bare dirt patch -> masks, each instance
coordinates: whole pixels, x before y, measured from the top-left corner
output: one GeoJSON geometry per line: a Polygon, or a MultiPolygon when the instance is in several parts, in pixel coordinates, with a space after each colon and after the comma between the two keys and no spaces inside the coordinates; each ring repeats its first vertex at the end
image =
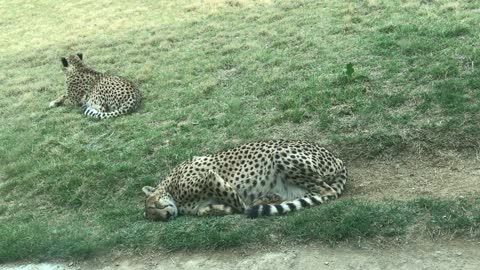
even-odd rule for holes
{"type": "Polygon", "coordinates": [[[343,246],[333,248],[317,245],[282,247],[266,250],[250,250],[222,251],[194,254],[181,252],[172,254],[166,253],[159,253],[140,256],[134,256],[116,255],[83,262],[11,265],[0,266],[1,270],[73,270],[83,269],[87,270],[94,269],[109,270],[180,269],[219,269],[223,270],[238,269],[260,270],[323,269],[366,269],[370,270],[381,269],[435,269],[439,270],[446,269],[462,269],[466,270],[480,269],[480,246],[475,242],[436,242],[416,243],[399,247],[379,248],[366,244],[343,246]]]}
{"type": "Polygon", "coordinates": [[[422,196],[452,198],[480,193],[480,156],[467,157],[451,152],[447,152],[438,157],[433,158],[409,156],[385,159],[378,159],[370,161],[353,161],[350,165],[348,189],[345,195],[375,200],[388,199],[397,199],[402,200],[416,198],[422,196]]]}

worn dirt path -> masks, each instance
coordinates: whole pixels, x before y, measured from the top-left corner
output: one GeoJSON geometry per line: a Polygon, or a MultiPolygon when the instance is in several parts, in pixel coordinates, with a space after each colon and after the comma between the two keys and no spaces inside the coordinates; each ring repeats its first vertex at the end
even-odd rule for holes
{"type": "Polygon", "coordinates": [[[158,270],[165,269],[174,270],[179,269],[197,269],[202,270],[213,269],[228,270],[237,269],[260,270],[286,270],[299,269],[306,270],[313,269],[358,270],[362,269],[369,270],[401,269],[410,270],[420,269],[449,270],[480,270],[480,243],[455,241],[457,242],[436,242],[418,243],[386,248],[371,247],[367,245],[352,247],[352,245],[333,248],[317,245],[288,247],[284,247],[267,250],[240,250],[190,254],[186,253],[162,254],[154,254],[139,256],[114,255],[84,262],[66,263],[22,264],[0,266],[1,270],[76,270],[83,269],[88,270],[92,269],[109,270],[139,270],[154,269],[158,270]]]}
{"type": "MultiPolygon", "coordinates": [[[[369,269],[433,269],[437,270],[446,269],[450,270],[457,269],[480,269],[480,243],[466,240],[454,241],[424,242],[418,238],[414,243],[391,244],[353,243],[345,243],[334,248],[318,244],[306,246],[286,246],[269,249],[259,248],[254,250],[240,249],[202,253],[163,253],[159,252],[138,256],[129,255],[125,253],[115,254],[81,262],[38,263],[32,264],[27,262],[4,265],[0,266],[0,270],[20,270],[101,269],[105,270],[116,269],[120,270],[129,269],[137,270],[152,269],[244,269],[252,270],[263,269],[281,270],[304,269],[369,269]]],[[[406,157],[367,161],[350,161],[349,166],[351,176],[345,196],[352,196],[371,200],[394,199],[404,200],[424,196],[454,198],[480,193],[480,156],[465,158],[453,152],[446,152],[436,158],[406,157]]]]}
{"type": "Polygon", "coordinates": [[[450,198],[475,194],[480,194],[480,155],[467,157],[458,154],[454,152],[444,152],[435,158],[404,156],[391,159],[378,159],[370,161],[352,161],[349,165],[349,169],[350,178],[347,184],[348,191],[345,195],[373,200],[390,199],[410,199],[422,196],[428,196],[450,198]]]}

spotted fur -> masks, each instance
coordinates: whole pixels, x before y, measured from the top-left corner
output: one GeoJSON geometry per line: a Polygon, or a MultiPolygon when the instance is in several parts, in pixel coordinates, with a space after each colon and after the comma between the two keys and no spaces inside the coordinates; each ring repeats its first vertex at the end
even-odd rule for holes
{"type": "Polygon", "coordinates": [[[66,94],[51,102],[49,107],[53,107],[63,105],[81,106],[86,116],[102,119],[114,117],[129,113],[135,110],[141,102],[141,94],[135,85],[128,80],[117,76],[109,75],[98,72],[84,65],[82,53],[76,55],[72,55],[66,58],[61,58],[62,65],[66,80],[67,87],[66,94]]]}
{"type": "Polygon", "coordinates": [[[169,220],[178,214],[207,215],[222,215],[234,213],[244,213],[249,217],[254,218],[262,216],[281,215],[296,210],[317,205],[336,198],[343,192],[347,178],[347,171],[342,161],[325,149],[313,143],[302,141],[290,141],[276,140],[263,142],[248,143],[232,149],[208,156],[196,157],[184,162],[178,166],[156,187],[144,187],[143,190],[147,196],[145,203],[145,217],[154,220],[169,220]]]}

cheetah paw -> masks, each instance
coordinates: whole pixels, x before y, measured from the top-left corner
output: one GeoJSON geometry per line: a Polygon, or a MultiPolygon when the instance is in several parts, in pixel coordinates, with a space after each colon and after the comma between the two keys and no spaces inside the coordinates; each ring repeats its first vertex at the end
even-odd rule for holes
{"type": "Polygon", "coordinates": [[[55,101],[51,101],[49,104],[48,108],[52,108],[57,106],[57,102],[55,101]]]}

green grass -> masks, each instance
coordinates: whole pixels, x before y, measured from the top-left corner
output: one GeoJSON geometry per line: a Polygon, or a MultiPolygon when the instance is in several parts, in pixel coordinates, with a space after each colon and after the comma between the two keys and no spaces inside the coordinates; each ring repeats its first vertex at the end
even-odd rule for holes
{"type": "Polygon", "coordinates": [[[80,257],[84,258],[107,253],[113,249],[148,250],[204,250],[221,249],[261,244],[302,243],[317,241],[334,244],[340,241],[355,241],[376,238],[390,238],[405,239],[413,234],[435,238],[450,237],[480,238],[480,199],[442,200],[423,198],[409,202],[387,201],[374,203],[352,199],[345,199],[319,207],[305,210],[287,216],[266,218],[252,220],[239,215],[211,218],[202,218],[180,217],[168,223],[145,222],[139,210],[126,204],[111,210],[105,209],[91,213],[76,210],[68,213],[50,213],[50,215],[62,214],[63,218],[54,220],[23,213],[13,218],[4,220],[0,226],[1,237],[0,248],[0,262],[19,259],[39,259],[80,257]]]}
{"type": "MultiPolygon", "coordinates": [[[[310,228],[307,213],[275,219],[248,221],[235,217],[220,219],[181,219],[169,224],[150,223],[142,219],[142,186],[156,183],[181,161],[195,155],[210,153],[248,141],[275,138],[306,139],[323,143],[347,161],[417,151],[433,153],[437,150],[478,151],[480,131],[480,52],[479,3],[475,1],[312,1],[185,1],[117,1],[107,4],[84,0],[68,3],[58,0],[34,1],[0,1],[0,67],[0,92],[0,246],[0,261],[39,257],[83,256],[113,249],[160,246],[170,249],[195,248],[204,245],[212,248],[247,243],[268,242],[272,233],[281,237],[332,241],[386,234],[374,221],[379,218],[385,224],[382,213],[393,207],[405,215],[393,221],[390,233],[402,233],[412,222],[403,220],[433,206],[412,203],[365,204],[349,200],[320,209],[308,211],[309,215],[328,214],[337,207],[343,208],[332,227],[310,228]],[[48,103],[60,95],[65,89],[59,57],[82,51],[86,63],[96,69],[128,77],[135,81],[144,93],[145,101],[139,111],[131,115],[108,121],[93,121],[82,116],[78,108],[47,109],[48,103]],[[366,217],[346,212],[349,204],[366,217]],[[345,69],[352,62],[355,72],[348,77],[345,69]],[[214,233],[223,229],[229,233],[214,233]]],[[[431,221],[432,232],[441,234],[454,230],[449,225],[476,228],[479,218],[462,213],[451,225],[431,221]]],[[[434,206],[445,202],[432,200],[434,206]]]]}

